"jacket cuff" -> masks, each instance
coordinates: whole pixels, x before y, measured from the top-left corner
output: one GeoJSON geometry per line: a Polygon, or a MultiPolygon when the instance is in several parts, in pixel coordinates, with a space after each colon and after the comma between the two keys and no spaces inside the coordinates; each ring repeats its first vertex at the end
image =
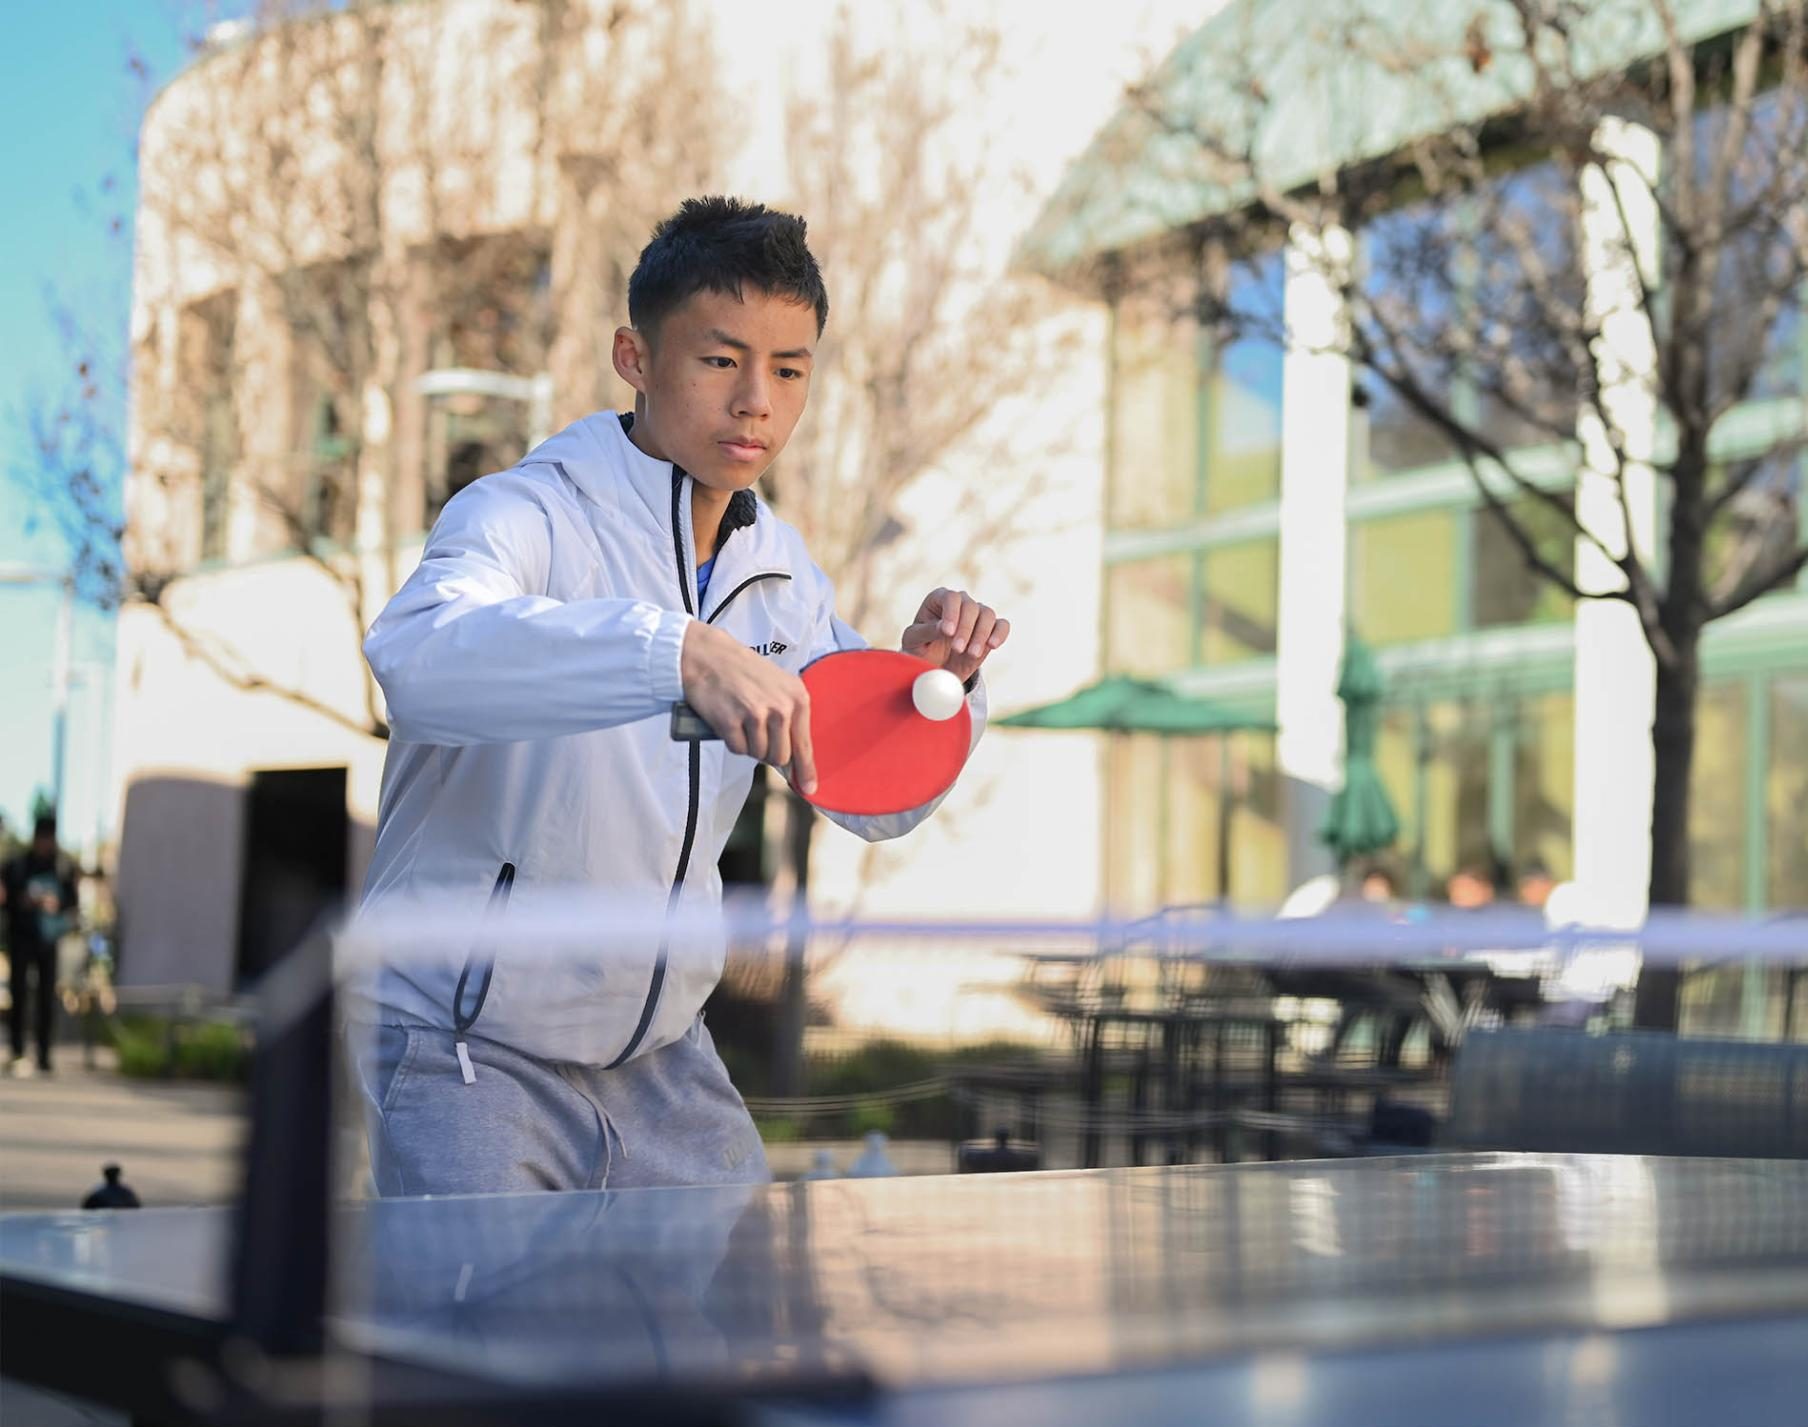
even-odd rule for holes
{"type": "Polygon", "coordinates": [[[662,610],[647,647],[647,677],[653,700],[665,704],[675,704],[683,700],[682,665],[682,651],[685,634],[694,617],[681,611],[662,610]]]}

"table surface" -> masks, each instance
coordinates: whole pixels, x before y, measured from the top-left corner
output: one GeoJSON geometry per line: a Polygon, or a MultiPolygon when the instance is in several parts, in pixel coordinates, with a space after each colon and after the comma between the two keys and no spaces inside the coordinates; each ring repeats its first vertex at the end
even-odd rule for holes
{"type": "MultiPolygon", "coordinates": [[[[1281,1423],[1357,1422],[1366,1391],[1399,1423],[1446,1391],[1465,1404],[1465,1421],[1535,1422],[1584,1395],[1632,1421],[1676,1421],[1729,1393],[1717,1421],[1782,1420],[1808,1392],[1808,1162],[1484,1154],[1343,1161],[806,1183],[764,1187],[440,1198],[347,1204],[337,1215],[335,1342],[360,1352],[515,1387],[596,1390],[652,1382],[782,1385],[845,1378],[871,1385],[854,1421],[1113,1420],[1212,1420],[1204,1402],[1233,1420],[1281,1423]]],[[[54,1290],[113,1328],[144,1309],[212,1323],[224,1318],[229,1215],[211,1208],[0,1216],[0,1286],[54,1290]]],[[[808,1402],[762,1406],[772,1420],[832,1420],[808,1402]]],[[[31,1376],[27,1343],[3,1354],[6,1374],[31,1376]]]]}

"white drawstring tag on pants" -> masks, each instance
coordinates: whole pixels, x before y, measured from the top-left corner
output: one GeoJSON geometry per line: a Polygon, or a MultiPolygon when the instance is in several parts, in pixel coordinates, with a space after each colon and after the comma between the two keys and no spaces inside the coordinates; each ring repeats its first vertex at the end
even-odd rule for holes
{"type": "Polygon", "coordinates": [[[460,1066],[462,1079],[465,1084],[473,1084],[475,1080],[474,1070],[465,1041],[461,1040],[455,1043],[456,1055],[460,1066]]]}

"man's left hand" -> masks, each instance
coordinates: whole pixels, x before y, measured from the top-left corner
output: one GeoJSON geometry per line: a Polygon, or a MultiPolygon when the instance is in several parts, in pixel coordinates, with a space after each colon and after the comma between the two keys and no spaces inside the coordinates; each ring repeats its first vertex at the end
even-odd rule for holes
{"type": "Polygon", "coordinates": [[[989,654],[1004,643],[1010,634],[1010,622],[964,592],[940,588],[931,592],[922,603],[912,624],[903,632],[901,650],[950,671],[964,682],[977,672],[989,654]]]}

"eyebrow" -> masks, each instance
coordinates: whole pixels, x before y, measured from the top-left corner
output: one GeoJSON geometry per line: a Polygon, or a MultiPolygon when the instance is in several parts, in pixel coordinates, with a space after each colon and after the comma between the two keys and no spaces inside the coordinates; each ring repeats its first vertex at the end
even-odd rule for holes
{"type": "MultiPolygon", "coordinates": [[[[715,344],[726,346],[736,350],[751,353],[753,349],[749,344],[719,329],[710,329],[705,335],[708,340],[715,344]]],[[[812,358],[813,354],[810,348],[801,347],[772,353],[772,357],[780,359],[789,359],[812,358]]]]}

